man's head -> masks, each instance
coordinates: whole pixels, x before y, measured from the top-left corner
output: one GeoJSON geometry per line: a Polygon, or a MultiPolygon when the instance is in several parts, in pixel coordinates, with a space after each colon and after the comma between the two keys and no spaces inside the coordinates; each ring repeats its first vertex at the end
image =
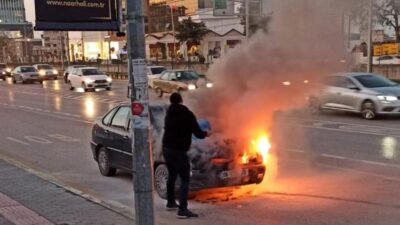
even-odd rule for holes
{"type": "Polygon", "coordinates": [[[170,97],[170,103],[173,104],[182,104],[183,102],[182,96],[178,93],[173,93],[170,97]]]}

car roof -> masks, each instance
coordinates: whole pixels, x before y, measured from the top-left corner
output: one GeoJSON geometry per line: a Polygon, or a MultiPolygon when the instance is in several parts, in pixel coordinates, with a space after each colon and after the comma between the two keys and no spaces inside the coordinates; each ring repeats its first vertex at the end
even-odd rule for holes
{"type": "Polygon", "coordinates": [[[334,76],[342,76],[353,77],[363,75],[367,75],[380,76],[380,75],[372,73],[362,72],[352,72],[348,73],[341,73],[331,74],[334,76]]]}
{"type": "Polygon", "coordinates": [[[20,67],[34,67],[30,65],[19,65],[21,66],[17,66],[20,67]]]}
{"type": "Polygon", "coordinates": [[[187,71],[191,71],[195,72],[195,70],[187,69],[174,69],[172,70],[165,70],[168,72],[178,72],[187,71]]]}
{"type": "Polygon", "coordinates": [[[86,69],[100,69],[96,67],[85,66],[87,67],[80,67],[75,69],[81,69],[79,70],[86,69]]]}
{"type": "Polygon", "coordinates": [[[164,66],[146,66],[149,68],[167,68],[164,66]]]}
{"type": "Polygon", "coordinates": [[[34,66],[47,65],[52,66],[49,64],[34,64],[34,66]]]}

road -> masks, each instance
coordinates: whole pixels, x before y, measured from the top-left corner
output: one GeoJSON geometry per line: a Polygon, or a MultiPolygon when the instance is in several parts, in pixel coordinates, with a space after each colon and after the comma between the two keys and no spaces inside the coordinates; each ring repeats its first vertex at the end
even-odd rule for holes
{"type": "MultiPolygon", "coordinates": [[[[280,114],[276,117],[272,130],[274,147],[273,152],[277,153],[277,175],[261,185],[237,189],[203,191],[189,204],[201,217],[195,220],[190,220],[190,224],[261,224],[284,225],[327,224],[398,225],[400,220],[400,122],[399,118],[386,118],[374,121],[365,121],[353,115],[327,113],[320,115],[311,115],[300,111],[280,114]]],[[[126,81],[116,81],[112,90],[86,93],[71,91],[60,81],[50,81],[43,84],[21,85],[14,85],[9,82],[0,81],[0,122],[2,126],[0,133],[0,157],[86,196],[98,199],[115,208],[126,213],[132,213],[133,197],[132,179],[129,174],[121,172],[115,177],[110,178],[101,176],[91,154],[89,144],[91,133],[91,125],[95,119],[117,104],[126,101],[126,81]]],[[[164,201],[155,196],[157,219],[175,224],[188,224],[188,221],[177,221],[173,213],[164,211],[164,201]]],[[[275,175],[272,164],[268,172],[275,175]]]]}

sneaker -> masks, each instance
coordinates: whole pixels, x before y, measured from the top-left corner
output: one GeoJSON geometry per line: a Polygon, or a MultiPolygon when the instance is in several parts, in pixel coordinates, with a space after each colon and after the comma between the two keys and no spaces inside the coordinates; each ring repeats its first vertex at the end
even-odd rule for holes
{"type": "Polygon", "coordinates": [[[198,218],[199,216],[196,214],[187,209],[182,211],[180,210],[179,212],[178,210],[177,217],[180,219],[198,218]]]}
{"type": "Polygon", "coordinates": [[[166,206],[167,211],[171,211],[176,210],[180,207],[179,206],[178,204],[174,202],[175,203],[170,204],[169,202],[166,206]]]}

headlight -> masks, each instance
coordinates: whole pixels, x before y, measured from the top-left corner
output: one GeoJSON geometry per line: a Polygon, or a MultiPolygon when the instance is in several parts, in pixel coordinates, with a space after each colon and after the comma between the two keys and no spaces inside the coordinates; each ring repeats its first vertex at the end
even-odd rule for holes
{"type": "Polygon", "coordinates": [[[189,84],[188,86],[188,90],[195,90],[196,88],[197,87],[193,84],[189,84]]]}
{"type": "Polygon", "coordinates": [[[39,73],[40,76],[42,76],[46,75],[46,72],[44,70],[40,70],[39,73]]]}
{"type": "Polygon", "coordinates": [[[213,87],[213,83],[207,83],[206,86],[208,88],[212,88],[213,87]]]}
{"type": "Polygon", "coordinates": [[[112,78],[109,77],[105,80],[107,80],[107,82],[111,83],[112,82],[112,78]]]}
{"type": "Polygon", "coordinates": [[[10,73],[11,72],[11,68],[8,68],[7,67],[6,72],[10,73]]]}
{"type": "Polygon", "coordinates": [[[378,100],[380,100],[382,102],[393,102],[398,100],[398,97],[394,96],[377,96],[378,100]]]}
{"type": "Polygon", "coordinates": [[[58,74],[58,71],[57,70],[53,70],[53,74],[58,74]]]}
{"type": "Polygon", "coordinates": [[[84,82],[87,83],[93,83],[95,81],[91,79],[85,79],[84,82]]]}

